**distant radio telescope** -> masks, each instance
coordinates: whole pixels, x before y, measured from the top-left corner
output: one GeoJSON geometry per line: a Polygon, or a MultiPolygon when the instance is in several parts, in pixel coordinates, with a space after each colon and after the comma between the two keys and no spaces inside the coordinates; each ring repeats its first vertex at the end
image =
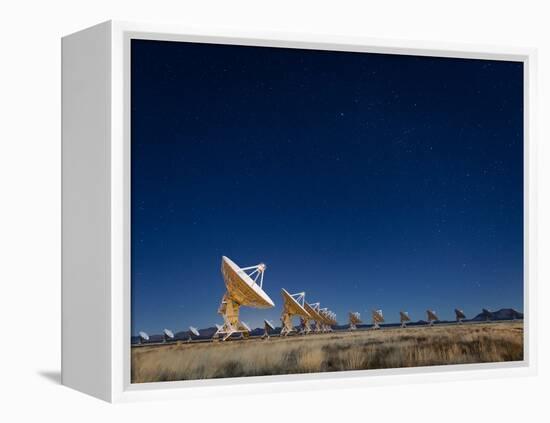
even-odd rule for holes
{"type": "Polygon", "coordinates": [[[200,336],[200,334],[198,330],[195,327],[191,326],[189,327],[188,342],[190,342],[193,340],[193,336],[198,337],[200,336]]]}
{"type": "Polygon", "coordinates": [[[267,320],[264,320],[264,333],[262,336],[263,339],[269,339],[270,337],[270,331],[276,330],[275,329],[274,325],[271,321],[267,320]]]}
{"type": "Polygon", "coordinates": [[[380,327],[380,323],[382,323],[385,321],[384,319],[382,310],[373,310],[372,313],[372,321],[373,325],[372,329],[379,329],[380,327]]]}
{"type": "Polygon", "coordinates": [[[281,332],[281,336],[285,336],[294,331],[292,320],[294,316],[297,316],[310,319],[311,317],[304,307],[305,299],[305,292],[302,292],[291,294],[282,287],[283,305],[283,310],[281,316],[282,327],[281,332]]]}
{"type": "Polygon", "coordinates": [[[349,330],[355,330],[357,329],[357,325],[362,323],[362,321],[360,318],[360,313],[358,312],[349,312],[349,330]]]}
{"type": "Polygon", "coordinates": [[[304,307],[310,315],[312,319],[315,323],[315,327],[314,332],[323,332],[325,329],[324,325],[325,317],[320,314],[320,303],[318,302],[316,303],[304,303],[304,307]]]}
{"type": "Polygon", "coordinates": [[[457,308],[455,310],[456,320],[458,324],[462,324],[464,318],[465,320],[466,316],[462,310],[457,308]]]}
{"type": "Polygon", "coordinates": [[[409,322],[411,320],[409,315],[407,311],[400,311],[400,317],[401,327],[404,328],[406,327],[408,321],[409,322]]]}
{"type": "Polygon", "coordinates": [[[433,326],[435,321],[438,321],[439,319],[435,311],[431,310],[427,310],[427,319],[429,323],[429,326],[433,326]]]}
{"type": "Polygon", "coordinates": [[[149,341],[149,339],[150,339],[148,334],[142,331],[140,331],[138,335],[139,335],[139,343],[145,343],[149,341]]]}
{"type": "Polygon", "coordinates": [[[323,308],[319,310],[320,315],[323,317],[323,332],[332,332],[332,326],[336,324],[336,314],[331,311],[327,308],[323,308]]]}
{"type": "Polygon", "coordinates": [[[163,336],[164,342],[168,342],[174,340],[174,335],[172,331],[168,329],[164,329],[163,332],[163,336]]]}

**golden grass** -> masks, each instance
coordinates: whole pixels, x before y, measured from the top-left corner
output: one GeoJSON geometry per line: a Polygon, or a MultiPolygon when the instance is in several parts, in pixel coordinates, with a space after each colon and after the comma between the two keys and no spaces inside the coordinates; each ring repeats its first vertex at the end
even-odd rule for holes
{"type": "Polygon", "coordinates": [[[286,374],[424,366],[452,364],[518,361],[523,360],[523,324],[518,322],[452,326],[416,327],[370,331],[344,332],[283,338],[272,338],[268,340],[253,339],[241,341],[136,347],[132,348],[132,383],[286,374]]]}

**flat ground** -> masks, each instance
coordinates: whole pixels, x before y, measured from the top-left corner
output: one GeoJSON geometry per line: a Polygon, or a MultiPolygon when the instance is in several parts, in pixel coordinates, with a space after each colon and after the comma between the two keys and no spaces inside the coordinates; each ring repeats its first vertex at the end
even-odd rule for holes
{"type": "Polygon", "coordinates": [[[222,342],[188,343],[132,347],[132,383],[251,376],[288,374],[424,366],[452,364],[498,362],[523,360],[523,322],[493,322],[487,323],[456,325],[444,325],[431,327],[387,328],[378,331],[366,330],[351,332],[337,332],[304,336],[274,337],[268,340],[253,339],[222,342]]]}

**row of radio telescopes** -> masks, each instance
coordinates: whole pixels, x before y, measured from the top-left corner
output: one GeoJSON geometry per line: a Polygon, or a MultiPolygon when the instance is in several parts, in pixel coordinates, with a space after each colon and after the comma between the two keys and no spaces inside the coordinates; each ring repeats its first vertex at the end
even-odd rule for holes
{"type": "MultiPolygon", "coordinates": [[[[240,321],[239,316],[240,307],[244,306],[263,309],[276,306],[263,289],[263,280],[266,267],[263,263],[253,266],[241,268],[227,257],[223,256],[221,270],[226,287],[226,291],[222,298],[218,311],[223,318],[223,325],[216,325],[217,329],[213,336],[214,340],[226,340],[235,334],[239,334],[243,337],[248,337],[252,329],[244,322],[240,321]]],[[[282,295],[284,303],[281,318],[282,325],[280,335],[285,336],[296,331],[293,325],[293,317],[300,317],[300,327],[299,332],[302,334],[330,332],[337,323],[335,314],[327,308],[321,308],[320,303],[306,303],[305,298],[305,292],[291,294],[283,288],[282,295]]],[[[384,321],[382,310],[373,310],[372,315],[372,329],[378,329],[384,321]]],[[[363,323],[358,312],[349,312],[349,330],[355,330],[359,324],[363,323]]],[[[439,319],[434,310],[427,310],[427,324],[431,326],[439,319]]],[[[270,321],[264,320],[264,338],[269,338],[269,333],[276,328],[270,321]]],[[[405,327],[411,319],[407,311],[400,311],[400,318],[401,327],[405,327]]],[[[466,317],[463,311],[455,308],[456,319],[459,324],[466,317]]],[[[164,329],[164,340],[169,341],[176,338],[171,330],[164,329]]],[[[196,328],[191,326],[189,330],[189,341],[194,336],[201,336],[196,328]]],[[[149,337],[145,332],[139,332],[140,342],[148,341],[149,337]]],[[[490,311],[482,310],[489,320],[490,311]]]]}

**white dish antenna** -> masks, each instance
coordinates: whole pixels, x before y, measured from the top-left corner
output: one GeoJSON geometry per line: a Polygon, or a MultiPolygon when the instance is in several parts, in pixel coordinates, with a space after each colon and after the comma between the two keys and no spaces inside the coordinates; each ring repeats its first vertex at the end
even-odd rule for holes
{"type": "Polygon", "coordinates": [[[199,337],[200,335],[199,331],[195,327],[191,326],[189,328],[190,333],[194,335],[195,336],[199,337]]]}
{"type": "Polygon", "coordinates": [[[463,310],[456,308],[455,310],[456,320],[458,324],[462,324],[463,321],[466,317],[465,312],[464,314],[463,310]]]}
{"type": "Polygon", "coordinates": [[[262,263],[252,266],[241,268],[227,257],[222,257],[222,274],[229,296],[232,300],[236,301],[242,306],[247,306],[257,308],[269,308],[274,307],[274,303],[270,298],[263,290],[263,282],[266,265],[262,263]]]}
{"type": "Polygon", "coordinates": [[[320,303],[316,302],[318,303],[304,303],[304,307],[311,317],[311,318],[315,323],[315,327],[314,331],[316,332],[320,332],[321,330],[322,321],[324,320],[324,317],[320,315],[319,311],[320,307],[320,303]]]}
{"type": "Polygon", "coordinates": [[[305,317],[311,317],[305,308],[305,292],[301,292],[293,294],[291,294],[282,287],[282,293],[284,304],[287,308],[289,312],[290,312],[294,315],[305,317]]]}
{"type": "Polygon", "coordinates": [[[377,310],[373,310],[372,313],[372,317],[373,329],[379,329],[380,327],[380,323],[382,323],[385,321],[383,315],[383,313],[381,309],[377,310]]]}
{"type": "Polygon", "coordinates": [[[172,331],[168,329],[165,328],[163,331],[164,339],[165,343],[166,342],[170,341],[174,339],[174,335],[172,331]]]}
{"type": "Polygon", "coordinates": [[[327,328],[326,327],[326,318],[321,312],[320,303],[319,302],[315,303],[304,303],[304,307],[309,314],[315,322],[315,332],[325,332],[327,328]]]}
{"type": "Polygon", "coordinates": [[[362,320],[360,318],[360,313],[358,312],[349,312],[349,329],[352,330],[356,330],[357,328],[357,324],[361,324],[362,322],[362,320]]]}
{"type": "Polygon", "coordinates": [[[297,316],[311,320],[311,316],[305,308],[305,292],[302,292],[291,294],[283,288],[281,290],[284,303],[281,318],[282,323],[281,336],[285,336],[294,331],[292,320],[293,316],[297,316]]]}
{"type": "Polygon", "coordinates": [[[262,263],[252,266],[241,268],[226,256],[222,257],[221,271],[226,287],[226,291],[219,306],[218,313],[222,315],[224,320],[224,324],[214,335],[214,340],[221,336],[223,340],[228,339],[233,333],[240,333],[244,336],[248,336],[250,330],[246,328],[239,319],[239,310],[241,306],[246,306],[256,308],[267,308],[274,307],[274,303],[264,291],[263,287],[264,273],[266,269],[266,265],[262,263]]]}
{"type": "Polygon", "coordinates": [[[323,319],[323,318],[319,313],[319,309],[320,303],[314,303],[312,304],[304,303],[304,308],[313,319],[313,320],[318,321],[323,319]]]}
{"type": "Polygon", "coordinates": [[[140,340],[140,344],[142,342],[150,341],[148,340],[150,339],[148,334],[142,331],[140,331],[138,335],[139,335],[140,340]]]}
{"type": "Polygon", "coordinates": [[[409,322],[411,320],[408,312],[406,311],[400,311],[400,317],[401,327],[405,328],[408,321],[409,322]]]}
{"type": "Polygon", "coordinates": [[[435,311],[433,310],[427,310],[427,318],[430,326],[433,326],[434,322],[439,320],[439,319],[435,311]]]}
{"type": "Polygon", "coordinates": [[[335,314],[327,308],[323,308],[319,310],[320,315],[323,317],[323,331],[326,332],[331,332],[332,330],[332,325],[336,324],[336,314],[335,314]]]}
{"type": "Polygon", "coordinates": [[[274,325],[271,321],[267,320],[264,320],[264,334],[262,335],[262,339],[269,339],[270,337],[270,331],[276,330],[274,325]]]}

